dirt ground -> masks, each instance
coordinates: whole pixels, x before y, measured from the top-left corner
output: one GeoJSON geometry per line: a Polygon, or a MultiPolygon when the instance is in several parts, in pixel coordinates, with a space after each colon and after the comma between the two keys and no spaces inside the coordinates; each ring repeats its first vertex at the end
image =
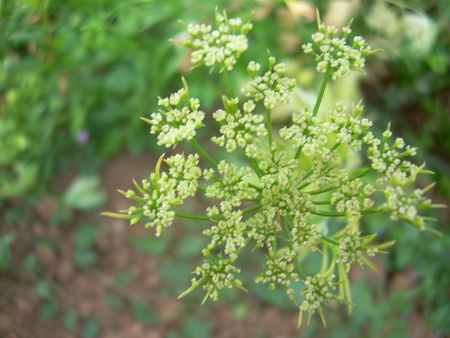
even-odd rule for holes
{"type": "MultiPolygon", "coordinates": [[[[95,213],[87,214],[72,211],[70,220],[57,227],[49,225],[57,207],[57,197],[47,196],[33,211],[35,218],[31,227],[24,222],[16,226],[20,234],[13,244],[12,268],[0,275],[0,337],[13,338],[60,338],[83,337],[83,327],[79,323],[72,332],[66,329],[60,311],[49,319],[41,319],[40,300],[36,294],[35,287],[30,277],[16,268],[30,252],[34,251],[45,268],[44,277],[53,286],[61,311],[65,308],[74,309],[85,321],[92,317],[99,325],[98,338],[170,337],[169,333],[177,329],[180,324],[180,317],[189,312],[211,322],[213,337],[301,337],[305,326],[297,329],[297,311],[281,310],[245,295],[248,308],[245,317],[238,320],[231,307],[220,303],[215,303],[206,308],[196,305],[190,308],[172,295],[160,294],[163,282],[157,272],[164,263],[161,259],[136,250],[126,238],[131,235],[150,236],[149,231],[140,226],[130,227],[125,221],[103,218],[95,213]],[[98,258],[95,268],[81,268],[73,262],[73,238],[76,227],[87,221],[91,224],[99,224],[102,230],[94,245],[98,258]],[[138,322],[130,311],[113,309],[104,299],[107,292],[123,299],[136,298],[152,307],[160,315],[156,323],[138,322]],[[55,251],[44,246],[33,247],[33,238],[47,235],[55,239],[60,243],[55,251]],[[123,289],[115,286],[112,277],[125,268],[131,269],[131,278],[123,289]]],[[[131,177],[138,179],[145,177],[150,169],[154,167],[155,158],[142,156],[137,157],[124,153],[107,162],[102,173],[102,187],[109,197],[105,210],[113,211],[128,207],[128,201],[115,191],[118,187],[124,190],[131,186],[131,177]]],[[[424,318],[419,314],[412,314],[408,320],[410,336],[420,338],[433,337],[433,333],[427,328],[424,318]]],[[[408,288],[413,282],[414,272],[408,270],[391,278],[389,289],[408,288]]],[[[63,189],[76,174],[70,173],[55,180],[55,191],[63,189]]],[[[387,279],[386,273],[381,265],[372,278],[387,279]]],[[[358,278],[359,271],[355,271],[352,278],[358,278]]]]}

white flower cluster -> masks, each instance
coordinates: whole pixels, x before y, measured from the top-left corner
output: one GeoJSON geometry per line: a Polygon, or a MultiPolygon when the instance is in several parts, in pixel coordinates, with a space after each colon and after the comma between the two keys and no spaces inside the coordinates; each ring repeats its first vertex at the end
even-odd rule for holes
{"type": "Polygon", "coordinates": [[[280,225],[277,218],[272,215],[266,210],[260,210],[260,211],[247,220],[247,228],[250,229],[249,235],[256,243],[255,247],[266,247],[269,252],[273,250],[273,244],[275,240],[279,237],[279,233],[281,229],[280,225]]]}
{"type": "Polygon", "coordinates": [[[258,231],[260,235],[268,236],[264,242],[263,236],[252,235],[257,241],[259,246],[266,245],[269,249],[272,248],[273,237],[279,229],[278,222],[278,217],[289,217],[292,221],[290,234],[292,242],[297,246],[311,247],[314,251],[317,247],[317,241],[320,237],[315,224],[310,222],[308,219],[316,208],[311,199],[311,195],[302,192],[297,187],[296,181],[292,179],[298,166],[298,161],[288,158],[286,151],[278,151],[276,159],[272,160],[269,159],[261,160],[259,166],[266,174],[260,177],[261,193],[261,216],[266,220],[259,225],[258,231]]]}
{"type": "Polygon", "coordinates": [[[317,68],[317,72],[325,73],[332,70],[331,76],[333,80],[348,75],[350,69],[362,69],[365,64],[365,57],[373,52],[361,36],[355,36],[351,45],[348,44],[348,36],[352,30],[347,26],[342,29],[343,35],[341,38],[337,36],[339,30],[334,26],[325,26],[322,22],[319,26],[319,32],[313,34],[312,39],[318,49],[316,52],[311,43],[304,44],[302,47],[305,53],[314,54],[318,63],[317,68]]]}
{"type": "Polygon", "coordinates": [[[177,154],[170,157],[164,161],[170,166],[169,173],[174,179],[177,179],[178,183],[176,187],[178,194],[179,198],[184,199],[190,196],[193,196],[197,191],[198,185],[198,181],[202,174],[200,167],[198,166],[199,162],[199,155],[197,154],[194,155],[190,154],[186,160],[184,154],[177,154]]]}
{"type": "Polygon", "coordinates": [[[262,193],[261,204],[263,210],[267,210],[268,214],[273,217],[282,216],[290,216],[294,218],[294,220],[309,216],[310,210],[314,210],[314,206],[310,200],[310,195],[301,192],[293,186],[283,187],[282,181],[277,178],[282,176],[286,170],[282,170],[278,177],[274,175],[266,175],[260,178],[263,186],[262,193]]]}
{"type": "Polygon", "coordinates": [[[252,23],[247,23],[243,24],[241,18],[232,19],[228,19],[225,13],[216,13],[216,21],[217,29],[213,29],[210,25],[200,24],[191,24],[187,25],[187,31],[193,38],[180,42],[185,46],[194,50],[191,55],[191,61],[194,66],[204,65],[208,67],[213,67],[217,64],[220,68],[220,72],[225,70],[230,71],[236,63],[241,54],[248,48],[248,43],[246,35],[252,28],[252,23]]]}
{"type": "Polygon", "coordinates": [[[293,258],[296,254],[288,251],[282,253],[278,252],[278,256],[270,257],[269,258],[264,265],[265,272],[259,276],[255,278],[255,283],[269,283],[269,290],[274,290],[277,284],[281,285],[286,291],[286,293],[291,300],[296,303],[295,295],[295,291],[292,287],[292,281],[296,282],[300,280],[298,274],[294,270],[293,258]]]}
{"type": "Polygon", "coordinates": [[[183,154],[178,154],[165,159],[166,163],[170,166],[169,173],[163,172],[159,175],[159,170],[163,157],[162,155],[157,165],[156,173],[152,173],[149,180],[143,179],[141,185],[134,181],[135,186],[140,196],[133,190],[129,189],[127,192],[119,191],[128,198],[133,199],[139,203],[141,207],[132,206],[121,212],[127,215],[131,225],[143,220],[147,220],[146,227],[152,227],[156,228],[156,236],[160,236],[164,229],[168,227],[172,224],[176,214],[172,209],[174,206],[182,204],[186,198],[196,194],[198,187],[198,180],[202,174],[201,170],[198,166],[199,155],[189,155],[187,160],[183,154]]]}
{"type": "Polygon", "coordinates": [[[361,143],[360,136],[373,124],[368,119],[359,117],[364,107],[359,102],[354,109],[352,113],[349,112],[344,104],[339,102],[335,109],[329,111],[328,120],[314,116],[307,109],[293,114],[292,119],[293,124],[289,127],[285,126],[280,131],[280,137],[286,140],[290,140],[292,144],[295,148],[302,148],[302,153],[306,156],[314,160],[319,160],[324,163],[329,163],[337,153],[333,154],[333,150],[342,144],[348,144],[353,150],[358,151],[361,149],[361,143]],[[334,145],[330,146],[330,142],[334,142],[334,145]]]}
{"type": "Polygon", "coordinates": [[[211,227],[203,232],[203,235],[212,236],[211,244],[214,246],[217,244],[225,243],[224,253],[228,255],[233,259],[237,259],[236,250],[245,246],[246,237],[244,233],[248,225],[242,219],[243,217],[242,210],[236,210],[234,211],[225,211],[223,214],[223,219],[219,220],[216,225],[211,226],[211,227]]]}
{"type": "Polygon", "coordinates": [[[260,142],[258,137],[267,135],[267,130],[264,123],[264,116],[262,115],[253,113],[256,104],[251,99],[243,104],[242,110],[237,108],[238,98],[229,101],[229,107],[234,107],[236,111],[228,112],[222,109],[217,110],[213,115],[214,119],[221,124],[220,133],[223,135],[219,137],[213,137],[212,141],[222,147],[224,146],[228,152],[234,151],[237,147],[245,149],[247,157],[257,157],[258,153],[257,150],[260,142]]]}
{"type": "Polygon", "coordinates": [[[329,118],[332,125],[334,125],[335,142],[338,144],[349,144],[354,151],[361,151],[361,141],[358,137],[366,132],[372,125],[372,122],[366,118],[361,118],[360,115],[365,107],[359,101],[351,114],[348,110],[346,106],[343,102],[338,102],[336,108],[329,112],[329,118]]]}
{"type": "MultiPolygon", "coordinates": [[[[230,211],[234,207],[239,207],[243,201],[250,201],[255,199],[258,197],[258,193],[255,188],[251,187],[247,179],[252,173],[252,169],[248,167],[238,168],[235,163],[227,163],[224,159],[218,163],[217,170],[221,176],[221,180],[217,179],[214,184],[207,187],[206,192],[206,196],[212,198],[217,198],[221,200],[220,207],[222,211],[230,211]]],[[[206,177],[211,177],[211,171],[205,172],[206,177]]]]}
{"type": "Polygon", "coordinates": [[[143,120],[152,125],[150,133],[154,134],[158,133],[158,145],[163,145],[167,147],[176,146],[181,140],[191,140],[196,134],[196,129],[203,127],[204,112],[200,111],[200,101],[195,98],[189,98],[187,86],[185,83],[185,87],[181,89],[177,92],[172,94],[167,98],[159,98],[158,105],[166,109],[159,112],[151,114],[151,119],[147,119],[143,118],[143,120]]]}
{"type": "Polygon", "coordinates": [[[147,220],[146,228],[152,227],[156,227],[156,236],[160,236],[164,229],[170,226],[174,220],[175,214],[171,207],[182,203],[181,199],[177,197],[177,189],[176,191],[177,181],[169,177],[166,173],[162,173],[159,179],[153,174],[149,182],[147,179],[142,180],[142,187],[135,183],[137,189],[142,195],[138,196],[135,191],[129,190],[125,193],[125,197],[134,199],[140,203],[143,207],[138,207],[132,206],[124,211],[131,217],[130,224],[134,224],[141,220],[147,220]]]}
{"type": "Polygon", "coordinates": [[[418,214],[418,208],[423,208],[430,207],[431,201],[423,196],[424,192],[422,189],[415,189],[412,193],[408,193],[404,187],[398,186],[387,186],[384,190],[384,194],[386,198],[386,202],[380,206],[380,209],[389,212],[391,220],[397,220],[400,218],[409,222],[421,229],[425,228],[424,220],[425,219],[418,214]]]}
{"type": "Polygon", "coordinates": [[[349,272],[351,264],[355,262],[362,266],[362,262],[361,255],[362,255],[360,233],[354,229],[350,229],[345,232],[345,234],[339,238],[339,245],[336,254],[336,264],[343,264],[346,271],[349,272]]]}
{"type": "Polygon", "coordinates": [[[315,53],[311,43],[304,46],[305,52],[316,54],[319,72],[326,72],[321,90],[312,111],[305,109],[292,114],[292,124],[275,131],[271,123],[271,108],[290,102],[290,94],[295,86],[295,80],[285,76],[286,66],[270,56],[268,69],[262,76],[258,75],[262,65],[250,61],[247,70],[252,80],[241,89],[246,98],[242,105],[234,95],[226,74],[247,47],[246,35],[252,26],[237,19],[228,19],[224,13],[216,16],[217,30],[207,25],[187,25],[192,38],[182,44],[194,49],[192,60],[195,65],[220,66],[227,96],[223,96],[223,108],[211,114],[220,127],[220,134],[211,138],[214,143],[230,152],[237,149],[245,151],[247,164],[229,162],[231,159],[218,161],[211,157],[195,139],[196,129],[202,126],[205,115],[200,109],[199,99],[189,97],[187,82],[183,79],[184,88],[166,98],[159,98],[159,105],[164,108],[144,121],[151,123],[151,133],[158,134],[158,144],[170,147],[183,140],[191,141],[197,152],[189,155],[177,154],[165,159],[169,170],[161,172],[162,156],[149,180],[143,180],[141,186],[135,182],[137,192],[131,190],[121,193],[141,204],[109,216],[129,219],[132,224],[144,219],[147,227],[155,227],[158,237],[173,221],[175,216],[210,222],[211,226],[202,232],[212,240],[202,251],[207,260],[196,270],[192,285],[181,297],[202,284],[207,293],[205,298],[218,299],[218,290],[235,286],[243,289],[241,281],[234,276],[241,270],[233,265],[247,245],[262,249],[267,257],[263,273],[256,277],[256,283],[269,283],[269,290],[281,285],[291,300],[297,303],[294,283],[301,280],[306,288],[302,291],[303,299],[300,305],[300,314],[306,311],[310,316],[317,311],[323,320],[322,307],[332,298],[351,304],[347,286],[339,288],[339,295],[332,295],[337,285],[348,283],[347,274],[352,264],[370,264],[363,254],[371,256],[390,244],[366,246],[376,235],[361,236],[359,220],[367,214],[388,212],[392,220],[403,219],[422,229],[427,218],[420,216],[418,210],[437,207],[423,196],[432,185],[422,189],[411,188],[418,174],[425,173],[424,166],[418,167],[404,158],[415,154],[415,149],[405,145],[401,138],[388,142],[392,135],[389,126],[379,140],[369,129],[373,123],[362,116],[363,106],[360,102],[350,109],[340,102],[325,115],[319,109],[329,76],[334,79],[347,75],[350,68],[363,68],[365,55],[373,53],[361,37],[354,37],[352,47],[346,43],[351,30],[344,26],[342,38],[337,37],[337,28],[319,24],[319,32],[312,36],[319,49],[315,53]],[[206,209],[206,215],[188,214],[173,209],[198,191],[213,202],[206,209]],[[303,270],[298,255],[315,251],[325,255],[321,272],[310,277],[303,270]],[[346,155],[361,152],[368,167],[346,155]],[[198,165],[201,156],[210,167],[203,169],[198,165]],[[258,101],[265,114],[256,113],[258,101]],[[340,279],[334,283],[336,265],[340,279]],[[334,223],[329,218],[342,218],[334,223]]]}
{"type": "MultiPolygon", "coordinates": [[[[373,207],[375,201],[371,198],[369,198],[375,191],[374,187],[369,183],[364,184],[363,180],[358,178],[350,180],[347,178],[340,182],[346,182],[336,188],[333,192],[330,201],[335,207],[338,212],[344,212],[349,217],[360,215],[362,210],[367,210],[373,207]]],[[[349,175],[346,172],[345,175],[349,175]]]]}
{"type": "Polygon", "coordinates": [[[199,277],[194,277],[191,281],[194,287],[198,284],[203,284],[203,288],[207,293],[205,299],[208,297],[213,300],[218,300],[218,290],[225,288],[230,288],[234,285],[235,286],[241,287],[242,284],[240,280],[235,278],[234,273],[240,273],[240,269],[232,265],[231,266],[232,260],[228,259],[223,259],[219,256],[216,260],[211,258],[195,269],[195,274],[199,277]]]}
{"type": "Polygon", "coordinates": [[[313,252],[318,251],[318,243],[321,237],[316,224],[307,219],[307,218],[303,216],[297,218],[294,223],[291,232],[290,231],[291,241],[299,247],[307,247],[313,252]]]}
{"type": "Polygon", "coordinates": [[[286,151],[280,151],[275,159],[270,159],[263,160],[259,163],[259,167],[263,170],[265,174],[259,178],[262,190],[260,203],[263,211],[264,209],[271,218],[276,218],[279,216],[290,216],[296,218],[301,216],[305,217],[309,217],[309,213],[314,207],[309,199],[311,197],[307,194],[304,194],[296,188],[295,182],[291,182],[295,170],[299,162],[293,159],[288,159],[286,151]]]}
{"type": "Polygon", "coordinates": [[[309,312],[309,315],[313,314],[316,310],[321,309],[321,306],[326,304],[333,296],[332,291],[336,288],[333,283],[334,275],[322,276],[321,274],[317,274],[313,276],[308,276],[304,282],[306,289],[302,291],[304,298],[300,306],[301,313],[305,311],[309,312]]]}
{"type": "Polygon", "coordinates": [[[257,71],[260,69],[260,65],[252,61],[248,67],[248,73],[252,76],[253,80],[245,85],[242,91],[245,96],[253,98],[255,102],[263,101],[265,107],[271,109],[272,109],[279,105],[290,102],[290,94],[296,85],[295,79],[291,78],[283,77],[286,71],[286,67],[284,63],[276,64],[276,59],[273,57],[269,57],[269,70],[262,76],[255,76],[257,71]]]}
{"type": "Polygon", "coordinates": [[[388,139],[392,136],[392,133],[389,126],[383,134],[383,139],[381,140],[377,138],[369,131],[363,138],[363,142],[369,145],[367,152],[367,156],[371,163],[372,168],[381,174],[378,182],[381,184],[390,180],[393,176],[398,175],[398,171],[404,172],[405,171],[413,171],[417,170],[417,166],[406,160],[402,160],[403,157],[410,156],[414,156],[416,153],[416,149],[407,145],[405,150],[401,152],[398,151],[406,147],[402,138],[396,138],[395,142],[390,147],[387,143],[388,139]]]}

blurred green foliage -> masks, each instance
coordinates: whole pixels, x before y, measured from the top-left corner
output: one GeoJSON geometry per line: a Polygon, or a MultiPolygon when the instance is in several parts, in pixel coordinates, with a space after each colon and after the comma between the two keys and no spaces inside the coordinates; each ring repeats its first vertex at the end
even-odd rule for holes
{"type": "Polygon", "coordinates": [[[450,31],[449,27],[450,11],[449,2],[440,0],[390,1],[379,0],[368,2],[360,17],[369,32],[374,45],[384,49],[385,59],[373,64],[371,70],[372,75],[364,89],[366,101],[381,117],[384,124],[391,120],[393,130],[404,137],[406,141],[420,149],[421,159],[427,162],[428,167],[435,171],[439,191],[450,197],[450,165],[448,160],[450,152],[450,99],[448,94],[450,89],[450,59],[450,31]]]}
{"type": "MultiPolygon", "coordinates": [[[[15,196],[47,187],[48,180],[56,173],[74,166],[88,172],[97,169],[108,157],[117,152],[125,145],[135,153],[150,145],[144,125],[139,118],[156,108],[156,97],[160,94],[173,90],[177,84],[180,61],[186,51],[165,42],[181,30],[178,19],[187,21],[201,20],[212,13],[216,5],[226,5],[228,2],[132,0],[124,2],[116,0],[46,1],[24,0],[7,0],[1,2],[1,47],[2,71],[0,75],[1,110],[0,131],[0,198],[15,196]]],[[[254,1],[242,1],[240,8],[251,6],[254,1]]]]}
{"type": "MultiPolygon", "coordinates": [[[[285,1],[127,0],[2,0],[0,4],[0,57],[2,61],[0,79],[0,272],[10,268],[13,254],[11,247],[17,240],[16,225],[22,218],[30,230],[35,216],[33,209],[42,195],[52,190],[50,182],[58,173],[73,170],[81,174],[60,197],[64,209],[86,210],[103,205],[105,197],[98,187],[98,169],[113,155],[125,148],[136,153],[143,151],[161,153],[140,118],[156,110],[157,95],[166,96],[181,86],[180,76],[189,68],[186,51],[167,42],[183,29],[177,20],[211,22],[215,6],[226,9],[231,16],[253,17],[254,27],[249,37],[252,48],[246,52],[238,66],[244,70],[248,61],[265,59],[268,50],[287,64],[302,86],[299,91],[305,104],[320,80],[311,76],[311,60],[302,56],[300,46],[315,30],[314,12],[308,13],[308,6],[317,6],[326,20],[345,23],[354,16],[353,30],[366,37],[372,46],[385,51],[369,60],[367,79],[362,84],[367,114],[375,116],[381,129],[391,120],[395,131],[405,137],[408,143],[418,147],[427,165],[436,171],[439,192],[450,197],[450,101],[450,61],[450,4],[442,0],[415,0],[297,1],[305,7],[286,7],[285,1]],[[27,210],[9,199],[26,195],[27,210]]],[[[327,311],[328,330],[323,329],[319,321],[313,322],[304,336],[344,337],[357,336],[364,331],[368,337],[376,337],[389,325],[392,336],[407,336],[405,319],[418,308],[425,314],[430,328],[443,337],[450,330],[448,296],[450,273],[445,255],[450,244],[446,220],[441,220],[442,240],[433,239],[401,226],[384,229],[385,219],[375,219],[369,226],[388,240],[396,238],[397,244],[383,262],[390,276],[410,266],[416,270],[417,281],[412,289],[398,291],[387,296],[383,285],[363,280],[353,285],[354,296],[358,306],[350,317],[327,311]]],[[[158,272],[164,283],[161,293],[166,296],[176,296],[188,286],[193,259],[205,240],[195,231],[178,240],[168,236],[158,239],[147,237],[132,237],[128,240],[136,250],[173,262],[158,272]]],[[[24,257],[19,269],[33,277],[36,292],[42,303],[41,315],[46,318],[62,310],[64,326],[72,332],[82,324],[82,336],[95,338],[100,330],[100,324],[59,303],[56,294],[36,253],[32,251],[24,257]]],[[[125,307],[138,321],[155,324],[159,313],[137,299],[119,292],[133,276],[125,270],[114,278],[115,294],[104,295],[109,307],[122,311],[125,307]]],[[[92,245],[101,234],[94,226],[82,225],[74,230],[74,262],[82,269],[91,269],[98,259],[92,245]]],[[[209,322],[195,318],[189,303],[180,314],[180,327],[169,332],[167,337],[213,337],[213,329],[209,322]]],[[[188,75],[192,96],[199,97],[207,112],[218,102],[215,86],[203,86],[208,71],[198,69],[188,75]]],[[[263,303],[284,308],[284,291],[267,292],[257,284],[252,292],[263,303]]],[[[352,98],[359,86],[359,78],[354,78],[329,92],[330,102],[336,97],[352,98]]],[[[224,303],[234,304],[235,318],[243,318],[249,310],[241,294],[231,291],[224,303]]],[[[32,244],[32,250],[44,245],[57,252],[60,244],[46,232],[32,244]]],[[[201,301],[201,293],[191,298],[193,304],[201,301]]]]}

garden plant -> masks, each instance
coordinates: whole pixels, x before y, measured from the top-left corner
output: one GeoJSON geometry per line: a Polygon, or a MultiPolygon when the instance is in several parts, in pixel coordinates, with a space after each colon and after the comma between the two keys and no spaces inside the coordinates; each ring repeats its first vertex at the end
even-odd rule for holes
{"type": "Polygon", "coordinates": [[[143,221],[146,227],[155,229],[156,236],[163,236],[176,219],[192,219],[204,223],[203,235],[210,237],[210,242],[202,251],[205,261],[195,269],[191,284],[180,298],[201,286],[206,293],[204,299],[218,300],[221,289],[235,287],[247,291],[240,277],[240,257],[259,249],[264,252],[266,260],[254,282],[266,284],[268,289],[283,288],[291,301],[299,306],[299,326],[305,313],[309,322],[313,313],[318,313],[325,326],[323,307],[332,301],[346,304],[350,312],[353,305],[348,274],[353,264],[375,268],[369,257],[386,252],[392,241],[381,243],[376,241],[377,234],[368,234],[362,225],[365,218],[381,212],[389,215],[392,227],[403,220],[420,230],[431,230],[426,223],[434,221],[425,215],[422,210],[440,207],[425,196],[434,184],[419,189],[416,183],[418,175],[432,173],[411,160],[417,152],[400,138],[394,138],[389,125],[380,136],[371,130],[372,122],[363,116],[364,106],[362,100],[350,106],[338,101],[333,109],[325,111],[321,105],[328,84],[348,75],[353,70],[362,72],[366,57],[379,51],[371,48],[362,37],[352,34],[351,23],[341,30],[324,24],[317,13],[318,30],[312,37],[312,42],[303,45],[303,51],[316,57],[318,76],[322,76],[322,83],[314,105],[310,107],[296,106],[292,98],[296,80],[287,76],[287,66],[270,55],[267,61],[251,61],[247,68],[247,81],[237,90],[230,79],[241,54],[248,49],[247,36],[253,25],[238,18],[228,18],[226,12],[216,11],[216,27],[205,24],[184,24],[190,37],[176,43],[191,49],[192,68],[204,66],[221,75],[224,90],[221,107],[211,112],[203,111],[200,100],[190,95],[188,81],[183,77],[181,89],[158,101],[161,110],[141,119],[150,125],[150,133],[157,135],[158,144],[167,147],[167,154],[161,155],[150,178],[134,183],[136,189],[120,192],[137,203],[118,213],[104,212],[106,216],[128,219],[132,225],[143,221]],[[197,140],[197,130],[213,123],[217,122],[217,134],[212,137],[209,146],[197,140]],[[187,213],[183,206],[201,197],[209,201],[203,213],[187,213]],[[272,121],[280,106],[293,112],[287,124],[280,127],[272,121]],[[320,254],[323,259],[315,271],[306,271],[304,264],[312,254],[320,254]],[[187,141],[196,151],[186,154],[180,144],[187,141]],[[224,148],[229,156],[217,159],[218,148],[224,148]]]}

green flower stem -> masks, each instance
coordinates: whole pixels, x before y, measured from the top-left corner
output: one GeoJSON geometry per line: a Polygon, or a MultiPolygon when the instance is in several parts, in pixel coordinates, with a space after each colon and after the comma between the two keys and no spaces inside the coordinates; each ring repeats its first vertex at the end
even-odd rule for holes
{"type": "MultiPolygon", "coordinates": [[[[343,212],[323,211],[310,211],[312,214],[320,216],[331,217],[345,217],[348,215],[347,214],[343,212]]],[[[360,212],[362,215],[366,214],[370,214],[383,212],[383,210],[373,209],[369,209],[367,210],[363,210],[360,212]]]]}
{"type": "MultiPolygon", "coordinates": [[[[191,214],[180,212],[175,212],[175,216],[188,219],[199,220],[210,221],[213,219],[219,220],[224,218],[224,216],[223,215],[219,215],[212,218],[206,215],[201,215],[191,214]]],[[[261,204],[256,204],[256,205],[243,209],[242,212],[244,214],[250,213],[257,210],[261,208],[261,204]]],[[[127,218],[131,217],[127,215],[128,216],[127,218]]],[[[108,213],[108,215],[110,214],[112,213],[108,213]]],[[[120,215],[122,214],[117,214],[120,215]]]]}
{"type": "Polygon", "coordinates": [[[266,113],[267,111],[266,118],[266,122],[268,134],[269,148],[271,151],[272,153],[272,148],[273,136],[271,118],[271,109],[269,108],[267,108],[266,113]]]}
{"type": "MultiPolygon", "coordinates": [[[[314,117],[316,116],[319,110],[325,91],[326,87],[331,76],[332,70],[332,68],[328,64],[327,70],[320,89],[317,99],[313,108],[312,115],[314,117]]],[[[297,159],[301,156],[302,146],[301,148],[300,146],[295,155],[295,158],[297,159]]],[[[308,124],[309,126],[309,122],[308,120],[308,124]]]]}
{"type": "Polygon", "coordinates": [[[320,194],[326,192],[330,191],[336,188],[334,187],[327,187],[329,188],[325,188],[317,190],[305,192],[306,193],[312,195],[320,194]]]}
{"type": "Polygon", "coordinates": [[[242,251],[248,244],[252,239],[252,238],[250,235],[245,241],[244,245],[238,248],[235,253],[237,255],[239,255],[242,251]]]}
{"type": "Polygon", "coordinates": [[[251,164],[253,169],[259,178],[263,176],[263,175],[255,159],[253,158],[249,158],[249,160],[251,164]]]}
{"type": "Polygon", "coordinates": [[[314,118],[317,114],[324,95],[327,84],[330,77],[331,77],[332,69],[330,65],[328,65],[326,73],[319,92],[315,105],[313,109],[312,115],[314,118]]]}
{"type": "MultiPolygon", "coordinates": [[[[208,216],[204,215],[198,215],[185,213],[179,212],[175,212],[175,214],[177,217],[181,217],[186,219],[199,220],[209,221],[212,219],[208,216]]],[[[219,217],[220,216],[216,217],[219,218],[219,217]]]]}
{"type": "Polygon", "coordinates": [[[226,72],[225,70],[221,73],[223,78],[226,89],[227,95],[229,99],[235,98],[233,90],[231,86],[228,78],[227,71],[226,72]]]}
{"type": "MultiPolygon", "coordinates": [[[[292,243],[290,236],[286,217],[281,217],[283,226],[283,230],[286,241],[288,246],[291,251],[291,252],[295,252],[292,243]]],[[[293,259],[295,267],[301,276],[303,280],[306,280],[307,276],[300,264],[296,256],[294,255],[293,259]]]]}
{"type": "Polygon", "coordinates": [[[246,208],[242,210],[243,214],[249,213],[257,210],[261,208],[261,204],[256,204],[256,205],[246,208]]]}
{"type": "Polygon", "coordinates": [[[204,150],[198,143],[195,138],[194,138],[190,140],[190,141],[201,155],[203,157],[215,168],[217,168],[218,165],[217,164],[204,150]]]}
{"type": "Polygon", "coordinates": [[[324,211],[310,211],[311,213],[312,214],[320,216],[329,217],[345,217],[346,215],[347,214],[342,212],[324,211]]]}
{"type": "MultiPolygon", "coordinates": [[[[336,188],[334,187],[328,187],[322,189],[304,192],[311,195],[315,195],[327,192],[332,190],[336,188]]],[[[349,181],[351,181],[364,176],[374,171],[374,169],[372,168],[370,168],[365,171],[353,177],[349,178],[349,181]]],[[[297,187],[297,189],[301,190],[302,189],[309,185],[311,183],[306,183],[302,185],[297,187]]]]}
{"type": "Polygon", "coordinates": [[[331,201],[313,201],[311,202],[315,205],[327,205],[331,204],[331,201]]]}
{"type": "Polygon", "coordinates": [[[295,159],[298,159],[300,157],[302,150],[303,147],[301,145],[297,150],[296,154],[295,155],[295,159]]]}
{"type": "Polygon", "coordinates": [[[321,238],[322,241],[329,243],[335,246],[339,246],[339,242],[336,241],[326,236],[322,235],[321,238]]]}
{"type": "Polygon", "coordinates": [[[372,167],[368,169],[362,173],[355,176],[349,179],[349,181],[351,181],[358,178],[362,177],[374,171],[374,170],[372,167]]]}
{"type": "Polygon", "coordinates": [[[200,280],[194,282],[190,288],[186,290],[181,294],[178,296],[178,300],[179,299],[185,296],[191,292],[196,288],[202,284],[208,279],[211,277],[209,275],[205,275],[207,276],[203,276],[200,280]]]}

